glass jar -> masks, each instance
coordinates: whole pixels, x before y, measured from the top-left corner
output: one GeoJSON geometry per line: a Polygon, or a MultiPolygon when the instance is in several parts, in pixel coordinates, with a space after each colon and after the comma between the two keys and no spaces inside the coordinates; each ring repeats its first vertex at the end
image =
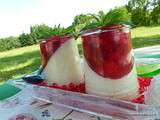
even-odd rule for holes
{"type": "Polygon", "coordinates": [[[88,30],[82,33],[83,46],[84,54],[84,63],[85,81],[86,89],[87,93],[105,96],[129,100],[136,98],[138,94],[139,85],[137,80],[137,76],[132,49],[131,37],[130,28],[129,26],[121,24],[116,24],[118,25],[113,25],[101,27],[94,29],[88,30]]]}
{"type": "Polygon", "coordinates": [[[60,86],[66,85],[65,88],[70,84],[75,85],[80,84],[81,81],[82,83],[83,77],[82,70],[80,65],[78,49],[75,42],[76,42],[73,37],[67,36],[54,36],[50,38],[41,42],[40,45],[42,60],[42,64],[44,69],[43,72],[44,77],[46,81],[49,85],[53,85],[53,84],[57,86],[57,85],[60,86]]]}

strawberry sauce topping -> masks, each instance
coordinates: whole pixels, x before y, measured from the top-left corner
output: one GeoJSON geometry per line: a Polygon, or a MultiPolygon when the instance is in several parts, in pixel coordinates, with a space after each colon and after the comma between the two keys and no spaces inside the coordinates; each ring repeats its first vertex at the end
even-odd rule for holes
{"type": "Polygon", "coordinates": [[[69,36],[54,36],[50,38],[45,40],[40,43],[40,47],[42,59],[42,64],[44,68],[47,64],[50,58],[59,47],[63,44],[70,39],[72,38],[69,36]]]}
{"type": "Polygon", "coordinates": [[[95,30],[93,30],[93,35],[91,29],[90,31],[85,33],[82,35],[83,43],[84,55],[87,62],[93,71],[102,76],[105,77],[113,79],[118,79],[126,75],[131,71],[133,67],[134,61],[133,57],[131,53],[132,47],[131,41],[129,28],[124,27],[126,26],[120,25],[114,25],[110,26],[104,27],[98,29],[97,31],[98,33],[97,34],[95,30]],[[99,30],[102,32],[98,32],[99,30]]]}

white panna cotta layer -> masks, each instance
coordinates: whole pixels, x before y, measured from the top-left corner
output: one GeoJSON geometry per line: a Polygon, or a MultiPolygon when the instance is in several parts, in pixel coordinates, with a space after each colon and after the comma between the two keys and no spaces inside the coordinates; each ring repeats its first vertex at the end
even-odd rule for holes
{"type": "Polygon", "coordinates": [[[82,71],[80,63],[78,49],[77,47],[74,39],[70,39],[60,46],[51,57],[46,66],[44,70],[44,77],[46,81],[48,84],[52,84],[54,83],[62,85],[64,84],[68,84],[72,82],[73,83],[80,83],[81,79],[82,81],[83,74],[82,76],[82,71]]]}
{"type": "Polygon", "coordinates": [[[105,78],[99,75],[92,70],[89,66],[85,60],[84,61],[84,68],[85,78],[86,92],[90,94],[93,94],[98,95],[111,97],[121,99],[127,100],[131,100],[138,97],[139,91],[139,84],[137,78],[136,69],[135,64],[131,72],[125,76],[119,79],[114,80],[109,78],[105,78]]]}

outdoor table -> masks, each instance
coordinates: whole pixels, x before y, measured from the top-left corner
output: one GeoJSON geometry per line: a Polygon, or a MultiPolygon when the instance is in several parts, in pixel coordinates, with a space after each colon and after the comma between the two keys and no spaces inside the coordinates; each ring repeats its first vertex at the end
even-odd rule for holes
{"type": "MultiPolygon", "coordinates": [[[[75,111],[77,110],[72,110],[71,108],[67,108],[53,104],[48,104],[50,103],[43,101],[45,100],[38,99],[32,96],[32,93],[27,90],[26,88],[29,88],[30,85],[25,83],[21,78],[20,79],[12,80],[8,80],[4,85],[0,85],[0,101],[1,99],[0,106],[0,120],[7,120],[13,116],[17,114],[34,116],[37,120],[103,120],[112,119],[112,117],[108,116],[108,118],[101,118],[95,115],[90,114],[83,112],[75,111]]],[[[160,46],[156,46],[152,47],[149,47],[137,49],[134,50],[134,53],[136,58],[144,60],[144,61],[150,58],[155,58],[158,60],[155,62],[159,63],[158,62],[160,63],[160,46]]],[[[32,73],[34,74],[38,73],[36,72],[32,73]]]]}

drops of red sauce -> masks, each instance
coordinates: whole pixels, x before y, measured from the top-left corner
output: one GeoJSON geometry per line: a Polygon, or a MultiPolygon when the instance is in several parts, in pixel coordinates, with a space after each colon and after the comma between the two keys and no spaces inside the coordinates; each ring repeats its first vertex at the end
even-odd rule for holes
{"type": "Polygon", "coordinates": [[[42,83],[38,83],[37,85],[42,86],[47,86],[45,87],[60,89],[69,91],[76,92],[85,93],[85,83],[84,82],[78,83],[80,84],[75,84],[71,82],[71,83],[65,85],[61,85],[57,84],[48,85],[44,82],[40,82],[42,83]]]}

